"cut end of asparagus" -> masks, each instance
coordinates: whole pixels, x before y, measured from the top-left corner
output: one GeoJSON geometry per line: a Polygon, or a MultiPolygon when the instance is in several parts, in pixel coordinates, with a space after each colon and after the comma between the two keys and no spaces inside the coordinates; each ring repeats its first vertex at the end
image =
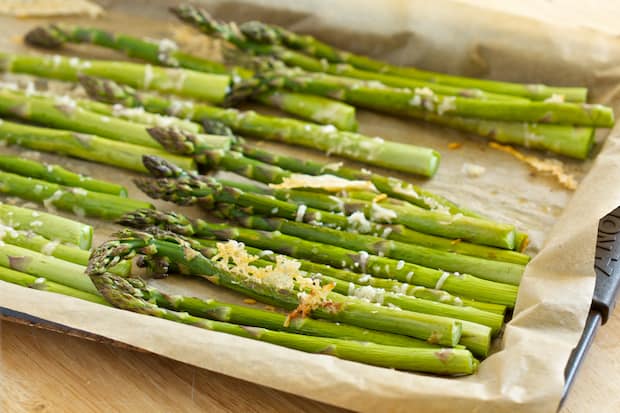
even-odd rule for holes
{"type": "Polygon", "coordinates": [[[39,26],[29,31],[24,37],[26,43],[32,46],[48,49],[57,49],[62,47],[65,42],[63,34],[54,24],[47,27],[39,26]]]}

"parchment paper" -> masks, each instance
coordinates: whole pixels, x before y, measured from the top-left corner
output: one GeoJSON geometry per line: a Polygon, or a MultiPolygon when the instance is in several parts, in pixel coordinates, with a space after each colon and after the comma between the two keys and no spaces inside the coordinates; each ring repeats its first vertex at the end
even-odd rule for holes
{"type": "MultiPolygon", "coordinates": [[[[431,146],[443,153],[442,165],[436,177],[422,185],[502,221],[515,222],[534,239],[530,252],[537,254],[524,275],[514,317],[497,345],[498,351],[483,362],[477,375],[461,378],[441,378],[372,367],[327,356],[313,355],[101,306],[0,282],[0,305],[117,340],[197,366],[344,407],[365,411],[431,411],[548,412],[556,409],[563,382],[563,370],[570,352],[579,339],[589,305],[594,283],[594,249],[598,219],[620,204],[620,139],[617,127],[597,146],[595,161],[579,162],[562,159],[582,182],[574,194],[561,189],[551,178],[533,175],[526,167],[505,154],[488,149],[485,140],[414,121],[358,111],[362,132],[373,136],[431,146]],[[487,172],[479,178],[467,178],[461,170],[464,161],[484,166],[487,172]],[[451,151],[447,149],[449,142],[462,142],[463,148],[451,151]]],[[[209,9],[220,18],[240,20],[256,18],[317,35],[339,46],[392,61],[445,72],[516,81],[589,86],[592,100],[608,104],[619,110],[620,41],[608,34],[570,25],[554,26],[547,21],[490,10],[454,1],[444,1],[439,4],[422,1],[312,1],[280,2],[273,0],[238,2],[208,1],[209,9]]],[[[108,3],[108,15],[91,24],[154,37],[168,36],[176,21],[165,14],[167,2],[113,2],[108,3]]],[[[47,155],[42,157],[95,176],[128,184],[131,196],[144,198],[129,181],[131,174],[113,168],[47,155]]],[[[10,38],[43,21],[14,20],[0,17],[0,48],[12,50],[28,50],[10,38]]],[[[211,287],[189,280],[166,280],[166,287],[202,296],[216,293],[211,287]]],[[[79,48],[69,49],[83,56],[114,56],[108,52],[79,48]]],[[[322,158],[317,152],[273,145],[305,157],[322,158]]],[[[111,225],[95,221],[99,240],[111,229],[111,225]]],[[[20,152],[13,148],[1,148],[2,152],[20,152]]],[[[607,133],[603,131],[597,140],[602,141],[607,133]]]]}

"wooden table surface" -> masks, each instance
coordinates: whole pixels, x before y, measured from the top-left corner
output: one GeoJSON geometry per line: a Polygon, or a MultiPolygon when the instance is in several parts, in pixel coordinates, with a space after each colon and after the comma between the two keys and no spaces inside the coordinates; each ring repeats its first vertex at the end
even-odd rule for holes
{"type": "MultiPolygon", "coordinates": [[[[72,413],[145,411],[150,413],[167,412],[316,412],[337,413],[343,410],[262,386],[242,381],[151,354],[120,348],[114,345],[99,343],[41,329],[4,321],[0,323],[0,412],[59,412],[72,413]]],[[[607,413],[620,412],[620,394],[616,390],[620,377],[620,311],[616,311],[606,326],[600,329],[590,352],[561,413],[581,413],[588,412],[607,413]]]]}

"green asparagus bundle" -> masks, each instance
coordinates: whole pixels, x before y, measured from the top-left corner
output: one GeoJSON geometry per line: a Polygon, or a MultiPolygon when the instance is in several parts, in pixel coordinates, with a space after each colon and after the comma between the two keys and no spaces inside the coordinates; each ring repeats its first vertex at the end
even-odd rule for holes
{"type": "MultiPolygon", "coordinates": [[[[136,57],[154,64],[173,67],[179,67],[203,72],[219,74],[231,74],[234,82],[237,78],[249,79],[253,76],[252,72],[242,68],[235,68],[231,70],[222,64],[180,51],[175,43],[167,39],[163,39],[157,43],[122,34],[115,34],[100,29],[52,25],[47,27],[37,27],[26,34],[25,39],[29,44],[50,49],[60,48],[64,43],[89,43],[121,51],[131,57],[136,57]]],[[[284,111],[315,122],[325,124],[331,124],[342,130],[357,130],[354,107],[333,100],[310,95],[303,95],[295,93],[276,91],[268,91],[254,96],[262,103],[279,108],[284,111]]]]}
{"type": "MultiPolygon", "coordinates": [[[[215,224],[199,219],[191,221],[179,214],[158,212],[136,211],[122,218],[122,224],[138,228],[147,228],[151,226],[157,226],[176,233],[204,238],[224,240],[232,239],[263,250],[273,251],[296,258],[321,263],[334,267],[359,272],[362,280],[368,278],[368,274],[380,278],[400,281],[407,285],[388,283],[376,286],[388,289],[398,286],[400,292],[416,295],[416,288],[408,289],[408,285],[414,285],[444,290],[459,297],[467,297],[481,302],[499,304],[513,307],[516,299],[517,290],[515,286],[489,281],[466,274],[450,273],[384,257],[369,254],[365,251],[360,252],[282,234],[278,231],[272,232],[235,227],[228,224],[215,224]]],[[[478,305],[476,301],[465,301],[467,305],[493,312],[503,312],[495,306],[478,305]]],[[[449,302],[455,300],[439,293],[434,300],[449,302]]],[[[422,298],[433,300],[433,295],[423,294],[422,298]]]]}
{"type": "MultiPolygon", "coordinates": [[[[223,185],[214,178],[187,173],[164,161],[150,156],[144,156],[144,164],[155,178],[139,178],[135,181],[141,189],[153,198],[163,199],[183,205],[199,203],[208,207],[216,203],[232,203],[244,207],[251,207],[260,213],[272,215],[294,220],[353,230],[359,229],[360,225],[345,216],[296,205],[275,199],[270,196],[257,193],[245,192],[237,188],[223,185]]],[[[473,241],[477,243],[511,249],[514,248],[514,227],[506,224],[495,223],[469,217],[436,213],[419,208],[420,213],[425,215],[419,230],[427,233],[473,241]]],[[[375,218],[390,218],[396,215],[392,210],[385,210],[375,203],[375,218]]],[[[369,228],[381,234],[386,228],[378,226],[369,228]]]]}
{"type": "MultiPolygon", "coordinates": [[[[341,212],[349,215],[354,214],[355,221],[351,222],[352,218],[332,217],[338,222],[337,226],[347,226],[353,224],[360,233],[384,234],[391,239],[416,244],[431,246],[438,249],[502,261],[524,264],[529,261],[529,256],[519,253],[430,235],[409,229],[425,226],[424,219],[433,216],[441,222],[448,219],[446,212],[428,212],[405,202],[387,199],[379,202],[345,198],[316,192],[284,189],[270,189],[251,184],[219,179],[218,182],[247,192],[253,192],[274,197],[282,201],[292,202],[296,205],[319,209],[328,212],[341,212]],[[406,225],[378,225],[373,222],[373,217],[380,211],[391,216],[390,224],[404,223],[406,225]]],[[[284,179],[292,176],[291,172],[256,160],[244,157],[241,153],[233,151],[212,150],[197,137],[187,133],[170,133],[167,129],[151,128],[148,132],[169,151],[186,155],[193,154],[198,163],[218,167],[264,183],[280,183],[284,179]]],[[[157,168],[158,161],[151,158],[149,164],[151,168],[157,168]]],[[[370,193],[371,198],[376,198],[378,193],[370,193]]]]}
{"type": "Polygon", "coordinates": [[[170,9],[174,14],[182,20],[191,24],[210,35],[216,35],[230,41],[238,47],[251,50],[256,53],[265,53],[270,50],[268,46],[284,46],[294,50],[298,50],[308,56],[339,64],[346,63],[356,68],[381,74],[387,74],[399,78],[414,79],[442,85],[449,85],[460,88],[477,89],[503,95],[520,96],[535,100],[543,100],[556,95],[563,95],[567,101],[584,102],[588,91],[584,88],[566,88],[552,87],[536,84],[520,84],[477,79],[449,75],[425,71],[409,67],[400,67],[348,52],[336,49],[310,36],[297,34],[280,27],[253,21],[247,22],[237,26],[233,24],[224,24],[213,19],[204,9],[189,4],[185,4],[170,9]]]}
{"type": "Polygon", "coordinates": [[[385,141],[379,137],[372,138],[356,133],[341,131],[330,125],[322,126],[287,118],[279,118],[261,115],[251,111],[243,112],[233,109],[223,109],[211,106],[171,100],[152,94],[138,92],[127,86],[122,86],[110,81],[89,77],[80,79],[83,86],[92,98],[112,104],[118,103],[130,107],[140,106],[151,112],[162,113],[189,119],[199,122],[217,120],[239,133],[271,140],[275,140],[317,149],[369,164],[396,170],[430,176],[434,174],[439,164],[439,154],[435,151],[427,148],[385,141]]]}
{"type": "MultiPolygon", "coordinates": [[[[173,308],[200,314],[204,316],[225,319],[232,322],[271,327],[275,329],[325,337],[335,337],[348,340],[371,341],[375,343],[406,347],[429,348],[434,347],[423,342],[403,336],[362,329],[352,326],[335,324],[311,319],[295,320],[285,327],[286,317],[284,315],[232,305],[211,300],[206,301],[190,297],[168,296],[155,289],[144,286],[143,293],[151,299],[173,308]]],[[[108,303],[92,291],[91,284],[78,267],[19,248],[8,247],[4,249],[0,248],[0,263],[40,276],[47,267],[46,275],[63,283],[54,282],[42,277],[37,278],[26,273],[12,270],[7,267],[0,267],[0,280],[49,291],[64,294],[102,304],[108,303]]],[[[5,234],[3,240],[22,245],[26,242],[28,247],[38,247],[41,237],[31,237],[16,231],[10,234],[5,234]]],[[[66,258],[81,261],[87,252],[56,244],[51,248],[47,248],[48,252],[59,251],[61,256],[66,252],[66,258]]],[[[119,265],[129,263],[126,260],[122,262],[109,269],[118,274],[119,265]]],[[[125,276],[129,267],[125,266],[125,276]]]]}
{"type": "Polygon", "coordinates": [[[106,193],[123,197],[127,197],[127,190],[123,186],[100,180],[72,172],[58,165],[47,164],[14,156],[4,155],[0,155],[0,170],[28,177],[35,178],[62,185],[83,188],[95,192],[106,193]]]}
{"type": "MultiPolygon", "coordinates": [[[[477,363],[469,351],[461,349],[451,349],[421,348],[413,345],[407,346],[401,341],[387,345],[364,341],[348,340],[345,332],[337,331],[343,324],[319,325],[334,332],[336,338],[291,333],[283,331],[275,331],[260,326],[264,325],[275,326],[280,319],[275,313],[262,312],[256,313],[242,307],[236,314],[231,306],[213,301],[180,296],[166,296],[151,288],[144,288],[144,283],[137,277],[126,279],[107,273],[99,274],[99,269],[90,268],[91,278],[104,297],[116,307],[197,327],[266,342],[312,353],[327,354],[344,359],[384,367],[449,375],[474,373],[477,363]],[[237,319],[242,322],[241,326],[232,322],[237,319]],[[259,326],[247,325],[254,320],[259,326]],[[208,317],[215,320],[209,320],[202,317],[208,317]]],[[[316,326],[315,321],[305,318],[298,322],[302,326],[308,324],[308,330],[316,326]]],[[[327,335],[327,331],[321,329],[319,333],[327,335]]],[[[298,323],[294,319],[291,324],[298,323]]]]}
{"type": "MultiPolygon", "coordinates": [[[[286,323],[288,317],[279,313],[243,307],[216,301],[167,294],[147,285],[138,278],[125,279],[110,273],[102,274],[95,277],[97,288],[103,286],[102,279],[115,281],[102,288],[105,299],[93,290],[92,283],[84,273],[83,268],[18,248],[0,248],[0,280],[32,288],[66,295],[104,305],[124,303],[131,290],[135,291],[136,300],[151,306],[153,301],[162,307],[177,310],[171,312],[186,320],[198,320],[188,314],[211,318],[219,321],[201,320],[198,326],[218,326],[213,330],[231,333],[246,332],[245,336],[306,351],[314,351],[380,366],[442,374],[469,374],[473,372],[477,363],[468,351],[460,349],[443,349],[410,337],[308,318],[298,318],[286,323]],[[38,275],[44,272],[47,278],[38,275]],[[280,333],[275,331],[285,331],[290,333],[280,333]],[[273,328],[274,332],[264,328],[273,328]]],[[[132,306],[131,310],[136,311],[138,307],[132,306]]]]}
{"type": "MultiPolygon", "coordinates": [[[[290,69],[256,71],[260,76],[270,78],[273,86],[285,86],[302,91],[343,99],[358,105],[394,113],[409,115],[431,122],[487,137],[501,142],[548,150],[579,159],[586,159],[594,142],[592,128],[572,125],[579,124],[607,126],[613,123],[613,115],[608,108],[592,105],[592,109],[598,114],[592,118],[590,110],[570,103],[564,104],[561,100],[572,101],[571,97],[580,102],[585,100],[585,89],[573,88],[557,88],[540,99],[547,102],[533,102],[504,95],[505,99],[497,99],[503,95],[486,96],[478,89],[442,89],[448,87],[426,80],[415,80],[372,71],[359,70],[346,64],[331,64],[273,44],[257,43],[253,41],[254,29],[249,29],[247,35],[235,25],[222,24],[213,19],[203,10],[188,6],[181,6],[173,10],[181,19],[189,22],[207,33],[218,36],[230,41],[238,47],[256,54],[275,57],[290,65],[317,72],[325,72],[330,74],[308,73],[290,69]],[[570,125],[545,124],[549,122],[565,122],[570,125]]],[[[505,84],[510,91],[512,85],[520,90],[543,89],[547,87],[529,85],[505,84]]],[[[477,79],[455,78],[476,83],[477,79]]],[[[457,82],[454,86],[463,86],[468,83],[457,82]]]]}
{"type": "MultiPolygon", "coordinates": [[[[436,290],[418,287],[417,295],[409,296],[400,292],[392,292],[379,288],[364,286],[339,278],[345,271],[304,260],[296,260],[299,264],[299,269],[315,280],[319,281],[321,285],[334,285],[333,291],[340,294],[359,298],[384,305],[397,307],[406,310],[455,318],[464,322],[462,328],[462,339],[468,340],[467,336],[485,337],[474,332],[480,329],[475,326],[471,326],[468,322],[489,326],[493,335],[497,334],[503,323],[503,314],[498,314],[467,306],[462,303],[447,303],[435,300],[429,300],[422,297],[436,294],[436,290]],[[337,275],[333,277],[328,274],[337,275]]],[[[254,248],[243,246],[249,254],[259,258],[251,262],[258,267],[269,267],[280,260],[282,256],[254,248]]],[[[217,257],[219,247],[217,242],[208,240],[197,240],[195,248],[199,248],[202,254],[209,258],[217,257]]],[[[487,353],[489,341],[484,339],[476,344],[477,350],[471,350],[476,354],[487,353]]]]}
{"type": "Polygon", "coordinates": [[[165,159],[174,164],[190,170],[196,170],[195,162],[190,158],[174,155],[160,149],[135,145],[103,138],[93,135],[26,125],[7,121],[0,119],[0,141],[15,144],[35,150],[64,154],[78,158],[141,172],[147,172],[142,163],[142,156],[146,154],[154,155],[165,159]]]}
{"type": "Polygon", "coordinates": [[[214,103],[224,103],[230,91],[231,79],[229,75],[211,74],[182,69],[166,69],[152,66],[126,62],[95,60],[82,60],[75,57],[69,58],[58,56],[41,56],[19,55],[0,52],[0,72],[22,73],[68,81],[76,81],[80,75],[98,76],[111,79],[142,89],[150,89],[208,101],[214,103]]]}
{"type": "Polygon", "coordinates": [[[313,286],[303,287],[296,293],[295,284],[301,282],[305,285],[307,281],[287,271],[262,278],[244,273],[241,264],[230,267],[226,256],[219,264],[208,259],[188,245],[174,242],[167,236],[165,241],[141,232],[139,236],[129,232],[128,237],[108,242],[97,248],[91,257],[88,269],[89,273],[100,272],[99,268],[108,268],[107,262],[115,262],[115,258],[126,258],[138,249],[144,253],[164,257],[170,262],[176,264],[181,273],[203,278],[213,283],[270,304],[293,310],[300,306],[304,306],[304,313],[309,312],[316,317],[356,325],[360,327],[406,335],[427,340],[433,344],[456,345],[460,339],[461,323],[453,319],[402,311],[397,311],[368,304],[361,301],[349,299],[333,293],[329,293],[329,289],[312,290],[313,286]],[[325,297],[318,302],[313,300],[305,302],[304,292],[315,299],[318,294],[325,297]],[[396,320],[400,323],[397,327],[393,324],[396,320]]]}
{"type": "MultiPolygon", "coordinates": [[[[264,183],[281,183],[284,178],[290,177],[292,173],[297,172],[314,176],[328,174],[350,180],[369,181],[378,191],[403,200],[427,209],[437,209],[455,214],[460,213],[467,216],[480,217],[479,215],[458,206],[446,199],[402,180],[374,173],[366,169],[356,169],[344,167],[341,162],[333,163],[324,163],[302,159],[267,150],[245,143],[242,138],[235,136],[227,126],[218,121],[204,121],[204,125],[207,133],[234,138],[234,150],[239,152],[212,150],[210,143],[199,136],[186,131],[174,133],[168,129],[155,127],[149,129],[150,135],[169,151],[183,155],[192,156],[199,162],[211,167],[222,168],[264,183]]],[[[377,194],[360,193],[348,191],[354,196],[369,196],[373,199],[377,194]]]]}
{"type": "Polygon", "coordinates": [[[599,104],[548,102],[540,102],[501,100],[483,100],[452,96],[437,95],[430,89],[414,89],[392,88],[374,81],[361,81],[356,79],[340,77],[322,73],[309,73],[299,69],[293,69],[278,65],[270,65],[269,69],[259,70],[259,77],[272,87],[281,87],[298,92],[328,96],[357,106],[393,114],[405,115],[423,119],[428,112],[438,115],[449,115],[488,120],[539,123],[549,123],[571,125],[602,127],[613,127],[614,118],[612,109],[599,104]]]}

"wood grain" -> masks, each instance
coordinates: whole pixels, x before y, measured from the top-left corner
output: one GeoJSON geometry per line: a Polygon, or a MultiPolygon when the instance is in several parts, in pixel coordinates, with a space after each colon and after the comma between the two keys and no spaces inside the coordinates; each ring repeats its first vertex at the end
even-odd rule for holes
{"type": "MultiPolygon", "coordinates": [[[[62,412],[71,413],[148,411],[153,413],[162,412],[313,412],[338,413],[346,411],[334,407],[212,372],[149,353],[139,352],[111,344],[82,339],[42,329],[4,321],[0,323],[0,412],[62,412]]],[[[561,413],[581,413],[586,412],[611,413],[620,411],[620,394],[615,390],[620,377],[620,312],[616,311],[607,325],[600,329],[590,352],[561,413]]]]}

